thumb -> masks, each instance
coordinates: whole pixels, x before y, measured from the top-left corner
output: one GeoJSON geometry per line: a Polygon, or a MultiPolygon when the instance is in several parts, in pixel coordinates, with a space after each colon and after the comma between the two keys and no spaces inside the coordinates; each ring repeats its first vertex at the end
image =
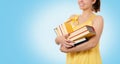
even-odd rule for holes
{"type": "Polygon", "coordinates": [[[64,37],[67,38],[70,36],[70,33],[66,34],[65,33],[64,37]]]}

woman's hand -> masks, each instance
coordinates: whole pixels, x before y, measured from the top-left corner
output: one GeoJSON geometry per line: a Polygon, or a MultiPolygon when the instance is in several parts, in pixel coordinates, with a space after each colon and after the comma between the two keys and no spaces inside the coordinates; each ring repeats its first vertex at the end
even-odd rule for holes
{"type": "Polygon", "coordinates": [[[65,34],[67,35],[55,37],[57,38],[55,40],[57,44],[60,44],[65,47],[68,48],[72,47],[74,45],[70,42],[72,41],[67,40],[67,38],[69,35],[70,34],[65,34]]]}
{"type": "Polygon", "coordinates": [[[60,50],[61,52],[68,53],[69,52],[69,48],[68,48],[63,45],[61,45],[60,50]]]}
{"type": "Polygon", "coordinates": [[[62,53],[63,52],[66,53],[73,52],[72,49],[73,47],[74,49],[73,44],[73,42],[69,43],[71,46],[68,47],[64,45],[61,45],[60,49],[62,53]]]}
{"type": "Polygon", "coordinates": [[[72,41],[68,40],[66,40],[67,43],[62,44],[60,48],[61,52],[67,53],[72,52],[71,48],[72,50],[73,46],[74,45],[72,41]]]}

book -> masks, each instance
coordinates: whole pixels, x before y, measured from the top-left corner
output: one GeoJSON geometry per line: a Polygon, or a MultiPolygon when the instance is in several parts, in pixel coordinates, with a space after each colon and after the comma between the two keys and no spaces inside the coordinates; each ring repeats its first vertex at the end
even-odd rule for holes
{"type": "Polygon", "coordinates": [[[74,42],[74,46],[76,46],[83,43],[87,41],[91,38],[96,35],[94,28],[92,26],[86,25],[82,27],[77,29],[77,30],[74,31],[70,23],[65,23],[61,24],[53,30],[56,32],[57,36],[60,36],[70,33],[70,35],[67,39],[74,42]]]}
{"type": "Polygon", "coordinates": [[[87,39],[89,38],[84,37],[84,38],[79,39],[75,41],[74,40],[74,44],[73,47],[83,43],[89,40],[87,39]]]}
{"type": "Polygon", "coordinates": [[[71,33],[72,31],[73,33],[73,29],[70,23],[62,23],[64,24],[60,24],[58,27],[54,28],[55,33],[56,31],[57,36],[60,36],[71,33]]]}
{"type": "Polygon", "coordinates": [[[95,32],[93,27],[91,26],[86,25],[82,27],[81,28],[71,33],[69,37],[67,38],[72,41],[85,37],[89,39],[90,38],[94,36],[95,36],[95,32]]]}

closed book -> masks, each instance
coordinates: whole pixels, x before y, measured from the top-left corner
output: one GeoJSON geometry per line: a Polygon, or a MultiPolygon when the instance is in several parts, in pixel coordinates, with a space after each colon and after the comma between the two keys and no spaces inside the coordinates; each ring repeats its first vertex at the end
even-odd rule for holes
{"type": "Polygon", "coordinates": [[[57,36],[61,36],[62,34],[62,32],[59,26],[55,28],[54,29],[55,33],[56,31],[57,36]]]}
{"type": "Polygon", "coordinates": [[[73,32],[73,29],[70,23],[64,23],[67,31],[67,33],[69,33],[73,32]]]}
{"type": "MultiPolygon", "coordinates": [[[[74,35],[71,36],[71,33],[70,36],[67,38],[70,39],[72,41],[85,37],[90,38],[94,36],[95,34],[95,32],[93,28],[94,27],[88,26],[87,27],[85,26],[87,29],[86,31],[86,29],[82,31],[79,32],[77,31],[76,35],[73,31],[74,35]]],[[[83,26],[83,28],[84,28],[84,27],[83,26]]],[[[80,29],[79,28],[79,30],[80,30],[80,29]]]]}
{"type": "Polygon", "coordinates": [[[83,32],[87,30],[91,30],[92,27],[87,25],[84,26],[76,30],[69,34],[71,35],[68,37],[73,37],[75,35],[83,32]]]}
{"type": "Polygon", "coordinates": [[[59,32],[58,32],[57,28],[54,28],[54,30],[57,36],[59,36],[59,32]]]}
{"type": "Polygon", "coordinates": [[[73,47],[83,43],[89,40],[87,39],[89,38],[84,37],[84,38],[79,39],[75,41],[74,40],[74,44],[73,47]]]}
{"type": "Polygon", "coordinates": [[[55,33],[56,31],[57,36],[60,36],[71,33],[72,31],[73,33],[73,29],[70,23],[64,23],[58,26],[59,27],[54,28],[55,33]]]}
{"type": "Polygon", "coordinates": [[[64,34],[68,34],[68,32],[64,23],[62,24],[61,25],[63,29],[64,34]]]}

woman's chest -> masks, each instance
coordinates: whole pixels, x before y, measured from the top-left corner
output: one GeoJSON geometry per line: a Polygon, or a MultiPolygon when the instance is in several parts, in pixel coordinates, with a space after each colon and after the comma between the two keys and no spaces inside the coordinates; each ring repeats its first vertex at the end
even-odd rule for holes
{"type": "Polygon", "coordinates": [[[83,26],[88,25],[92,26],[91,22],[89,21],[82,22],[77,20],[73,21],[70,22],[70,23],[73,30],[74,31],[82,27],[83,26]]]}

